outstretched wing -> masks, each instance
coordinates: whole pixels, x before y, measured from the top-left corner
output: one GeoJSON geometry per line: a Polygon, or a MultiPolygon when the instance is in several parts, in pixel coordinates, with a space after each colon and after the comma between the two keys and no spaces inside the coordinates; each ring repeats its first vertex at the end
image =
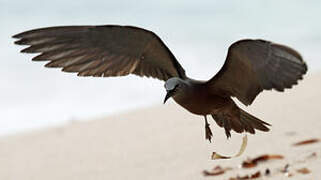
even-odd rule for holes
{"type": "Polygon", "coordinates": [[[120,76],[131,74],[135,74],[141,76],[153,77],[162,80],[166,80],[172,77],[178,77],[185,78],[185,72],[174,56],[158,36],[150,31],[135,27],[129,26],[108,25],[104,26],[66,26],[37,29],[21,33],[13,36],[13,38],[20,38],[15,43],[19,45],[31,45],[20,52],[33,53],[41,53],[32,59],[35,61],[51,61],[44,66],[49,67],[58,67],[63,68],[62,71],[69,72],[77,72],[79,76],[95,76],[99,77],[120,76]]]}
{"type": "Polygon", "coordinates": [[[300,54],[294,50],[286,46],[262,40],[240,40],[231,45],[229,49],[226,61],[220,71],[211,79],[207,83],[210,88],[228,96],[234,96],[244,104],[249,106],[261,91],[275,89],[278,91],[282,91],[286,88],[291,88],[306,73],[307,67],[300,54]]]}

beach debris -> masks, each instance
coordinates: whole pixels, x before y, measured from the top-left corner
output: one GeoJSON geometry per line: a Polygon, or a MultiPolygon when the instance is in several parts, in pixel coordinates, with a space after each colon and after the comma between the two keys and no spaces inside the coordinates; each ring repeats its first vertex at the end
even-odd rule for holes
{"type": "Polygon", "coordinates": [[[247,146],[247,141],[248,141],[247,137],[246,133],[242,140],[242,144],[239,151],[236,155],[232,156],[227,156],[221,155],[216,152],[213,152],[212,155],[211,159],[213,160],[224,159],[229,159],[241,156],[244,152],[247,146]]]}
{"type": "MultiPolygon", "coordinates": [[[[287,177],[292,177],[294,174],[290,172],[289,173],[289,169],[290,165],[288,164],[286,164],[282,170],[281,168],[281,173],[285,173],[283,174],[287,177]]],[[[312,172],[307,168],[304,167],[304,168],[297,169],[296,172],[303,174],[308,174],[312,172]]]]}
{"type": "Polygon", "coordinates": [[[237,175],[236,177],[232,177],[228,179],[230,180],[242,180],[255,179],[261,177],[261,172],[259,171],[255,172],[254,174],[241,176],[237,175]]]}
{"type": "Polygon", "coordinates": [[[303,168],[295,170],[299,173],[304,174],[309,174],[310,172],[311,171],[307,168],[303,168]]]}
{"type": "Polygon", "coordinates": [[[243,161],[242,166],[244,168],[251,168],[256,167],[259,162],[262,162],[275,159],[283,159],[285,158],[281,155],[276,154],[268,155],[270,154],[265,154],[260,156],[259,156],[253,159],[249,159],[245,161],[243,161]]]}
{"type": "Polygon", "coordinates": [[[215,167],[211,170],[210,171],[206,170],[203,171],[203,175],[206,176],[217,176],[225,173],[226,171],[234,169],[230,167],[222,168],[222,167],[218,165],[218,166],[215,167]]]}
{"type": "Polygon", "coordinates": [[[310,144],[316,143],[320,141],[320,139],[315,138],[311,138],[313,139],[304,140],[293,144],[293,146],[298,146],[310,144]]]}
{"type": "Polygon", "coordinates": [[[282,174],[283,173],[286,177],[292,177],[293,175],[293,173],[290,173],[289,170],[290,165],[288,164],[287,164],[280,170],[282,174]]]}
{"type": "Polygon", "coordinates": [[[258,171],[257,172],[251,175],[250,178],[253,179],[261,177],[261,173],[262,172],[258,171]]]}
{"type": "Polygon", "coordinates": [[[287,173],[290,166],[289,164],[286,164],[281,170],[282,173],[287,173]]]}
{"type": "Polygon", "coordinates": [[[293,175],[293,173],[288,172],[283,174],[287,177],[292,177],[293,175]]]}

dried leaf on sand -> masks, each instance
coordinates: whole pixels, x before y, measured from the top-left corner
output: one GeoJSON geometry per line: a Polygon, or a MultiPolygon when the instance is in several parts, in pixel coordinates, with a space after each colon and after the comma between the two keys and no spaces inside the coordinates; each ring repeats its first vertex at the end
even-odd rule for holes
{"type": "Polygon", "coordinates": [[[320,141],[320,139],[315,138],[311,139],[310,139],[298,142],[292,145],[294,146],[298,146],[310,144],[316,143],[320,141]]]}
{"type": "Polygon", "coordinates": [[[303,168],[295,170],[299,173],[304,174],[309,174],[310,172],[310,170],[306,168],[303,168]]]}
{"type": "Polygon", "coordinates": [[[231,170],[233,169],[229,167],[223,168],[220,166],[216,166],[216,167],[209,171],[208,170],[204,170],[203,173],[204,176],[217,176],[225,173],[226,171],[231,170]]]}
{"type": "Polygon", "coordinates": [[[281,155],[274,154],[270,155],[269,154],[266,154],[259,156],[253,159],[249,159],[243,162],[242,165],[243,168],[251,168],[256,167],[259,162],[262,162],[275,159],[283,159],[285,158],[281,155]]]}
{"type": "Polygon", "coordinates": [[[260,178],[261,177],[261,173],[262,172],[258,171],[256,173],[249,175],[242,176],[232,177],[228,179],[230,180],[244,180],[253,179],[260,178]]]}

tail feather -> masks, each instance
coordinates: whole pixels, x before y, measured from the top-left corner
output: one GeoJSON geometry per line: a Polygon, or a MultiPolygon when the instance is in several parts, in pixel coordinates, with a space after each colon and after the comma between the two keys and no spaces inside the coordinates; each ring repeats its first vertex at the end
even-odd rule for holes
{"type": "Polygon", "coordinates": [[[240,120],[243,126],[245,131],[250,133],[253,134],[255,133],[255,131],[251,124],[252,123],[247,120],[249,119],[244,118],[240,118],[240,120]]]}
{"type": "MultiPolygon", "coordinates": [[[[250,123],[251,126],[255,129],[256,129],[267,132],[268,130],[269,132],[269,128],[266,126],[271,126],[270,124],[263,121],[257,118],[241,109],[240,110],[240,119],[242,123],[244,120],[250,123]]],[[[252,133],[253,134],[256,132],[252,133]]]]}
{"type": "Polygon", "coordinates": [[[233,130],[238,133],[241,133],[245,131],[251,133],[251,134],[255,134],[255,128],[256,130],[265,131],[265,132],[270,130],[267,126],[270,126],[270,124],[263,121],[257,118],[241,109],[239,109],[239,112],[237,116],[233,116],[222,113],[216,114],[212,114],[213,119],[215,120],[218,125],[219,126],[224,128],[225,130],[226,135],[228,138],[232,136],[231,135],[230,131],[233,130]]]}

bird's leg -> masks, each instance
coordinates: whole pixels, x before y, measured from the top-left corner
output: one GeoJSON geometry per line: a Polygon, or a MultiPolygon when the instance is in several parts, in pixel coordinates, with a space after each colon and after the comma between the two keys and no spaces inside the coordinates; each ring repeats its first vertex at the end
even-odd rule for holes
{"type": "Polygon", "coordinates": [[[212,135],[213,135],[211,129],[210,128],[210,124],[208,123],[206,115],[204,116],[205,118],[205,135],[206,139],[208,139],[211,143],[212,135]]]}

